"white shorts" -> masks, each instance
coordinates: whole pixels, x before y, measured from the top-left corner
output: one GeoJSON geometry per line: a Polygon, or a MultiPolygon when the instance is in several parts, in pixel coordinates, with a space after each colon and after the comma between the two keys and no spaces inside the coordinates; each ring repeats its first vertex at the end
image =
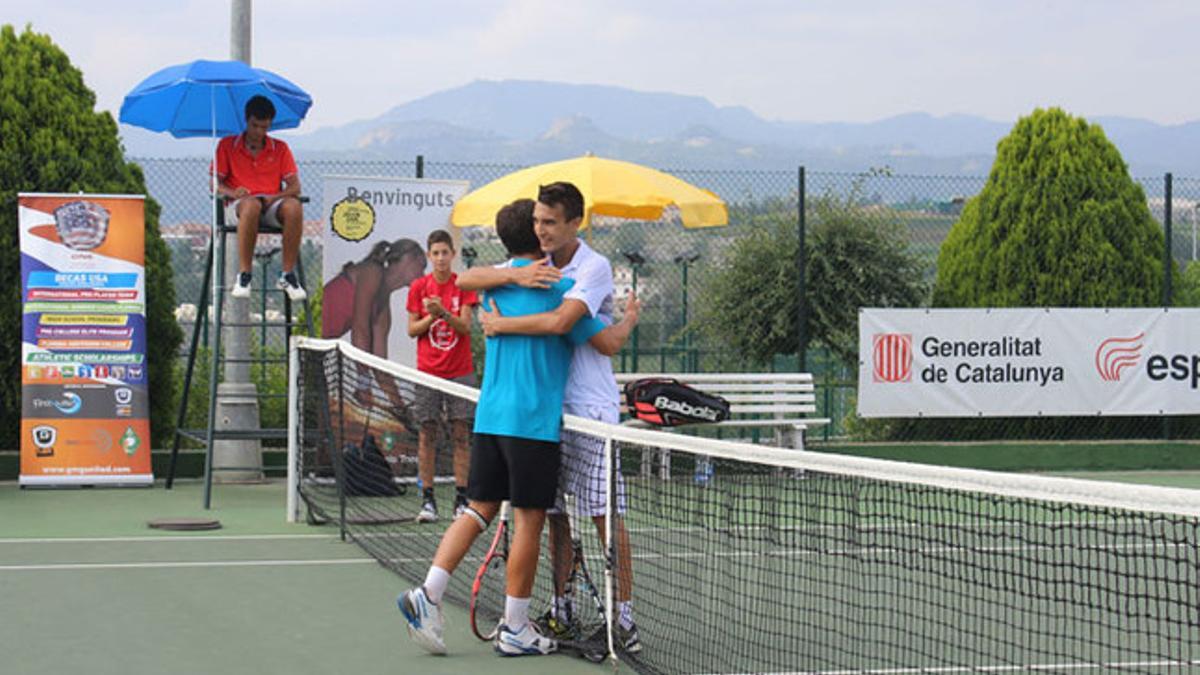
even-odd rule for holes
{"type": "MultiPolygon", "coordinates": [[[[266,210],[260,217],[260,223],[273,227],[282,229],[282,224],[279,220],[278,215],[278,210],[284,199],[277,199],[269,205],[266,210]]],[[[254,197],[244,197],[225,204],[225,222],[227,226],[236,226],[239,222],[238,214],[237,210],[240,203],[247,199],[257,199],[254,197]]]]}
{"type": "MultiPolygon", "coordinates": [[[[565,509],[563,495],[567,493],[575,495],[578,514],[583,517],[605,516],[607,503],[605,490],[604,439],[590,434],[580,433],[564,429],[561,438],[562,462],[560,472],[559,489],[555,508],[551,512],[562,513],[565,509]]],[[[580,407],[568,405],[564,408],[564,413],[616,425],[619,421],[619,409],[615,406],[586,406],[580,407]]],[[[624,481],[620,471],[620,453],[614,453],[616,509],[618,515],[624,515],[626,508],[624,481]]]]}

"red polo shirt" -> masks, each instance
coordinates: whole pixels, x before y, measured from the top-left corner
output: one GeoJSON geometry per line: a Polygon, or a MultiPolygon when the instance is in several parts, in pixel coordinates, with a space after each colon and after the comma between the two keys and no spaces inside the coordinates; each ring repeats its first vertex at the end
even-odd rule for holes
{"type": "Polygon", "coordinates": [[[291,150],[285,142],[267,136],[263,147],[256,155],[252,155],[245,145],[244,134],[222,138],[218,145],[216,155],[217,179],[230,188],[246,187],[251,194],[275,194],[280,192],[284,180],[298,172],[291,150]]]}
{"type": "MultiPolygon", "coordinates": [[[[461,335],[443,319],[436,319],[425,333],[417,337],[417,362],[418,370],[449,379],[472,373],[474,369],[469,335],[461,335]]],[[[480,304],[475,291],[464,291],[456,285],[457,276],[453,272],[445,283],[439,284],[432,272],[410,283],[407,299],[407,310],[422,318],[428,315],[422,302],[425,297],[440,296],[444,307],[453,314],[460,315],[462,307],[480,304]]]]}

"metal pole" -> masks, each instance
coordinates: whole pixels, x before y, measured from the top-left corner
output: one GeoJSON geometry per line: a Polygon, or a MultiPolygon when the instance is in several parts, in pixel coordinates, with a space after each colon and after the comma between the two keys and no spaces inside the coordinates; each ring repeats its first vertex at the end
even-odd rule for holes
{"type": "Polygon", "coordinates": [[[801,373],[806,371],[807,334],[806,327],[806,253],[805,249],[806,227],[806,175],[804,166],[799,166],[798,171],[798,235],[797,258],[798,288],[798,312],[797,316],[798,344],[798,369],[801,373]]]}
{"type": "Polygon", "coordinates": [[[299,473],[299,430],[298,430],[300,406],[299,395],[299,375],[300,365],[298,345],[303,338],[296,336],[288,339],[289,350],[287,424],[288,441],[287,452],[286,522],[292,523],[297,522],[299,511],[298,487],[299,473]]]}
{"type": "Polygon", "coordinates": [[[1173,259],[1172,196],[1173,180],[1172,173],[1167,172],[1164,177],[1164,230],[1165,234],[1164,265],[1163,305],[1168,308],[1172,303],[1172,265],[1173,259]]]}
{"type": "MultiPolygon", "coordinates": [[[[218,385],[217,422],[221,429],[250,430],[261,428],[257,387],[251,380],[251,365],[249,361],[252,337],[249,329],[250,305],[249,300],[234,300],[224,305],[227,312],[221,323],[228,323],[224,337],[227,346],[224,367],[224,381],[218,385]]],[[[218,482],[225,480],[243,481],[262,479],[260,442],[252,439],[226,439],[216,443],[213,462],[217,470],[235,467],[242,469],[217,475],[218,482]]],[[[231,0],[230,47],[230,58],[251,64],[251,0],[231,0]]],[[[239,255],[226,256],[225,278],[233,281],[240,269],[239,255]]],[[[218,233],[222,238],[221,247],[228,234],[218,233]]],[[[220,309],[221,305],[214,301],[214,307],[220,309]]]]}
{"type": "Polygon", "coordinates": [[[251,65],[251,57],[252,0],[231,0],[230,58],[251,65]]]}
{"type": "Polygon", "coordinates": [[[689,349],[690,343],[690,335],[688,329],[688,261],[685,257],[681,262],[682,272],[682,301],[683,305],[682,310],[682,327],[684,339],[684,350],[685,360],[689,349]]]}
{"type": "Polygon", "coordinates": [[[419,179],[424,178],[424,159],[423,155],[416,155],[416,164],[415,177],[419,179]]]}
{"type": "MultiPolygon", "coordinates": [[[[1173,260],[1172,203],[1172,190],[1173,184],[1172,173],[1167,172],[1164,177],[1164,230],[1165,234],[1163,300],[1164,309],[1172,305],[1172,264],[1173,260]]],[[[1171,417],[1163,415],[1162,420],[1162,434],[1164,440],[1169,440],[1171,435],[1171,417]]]]}
{"type": "MultiPolygon", "coordinates": [[[[638,372],[639,331],[639,327],[636,323],[632,332],[632,355],[631,359],[633,372],[638,372]]],[[[632,289],[635,296],[637,292],[638,270],[638,263],[632,265],[632,289]]]]}
{"type": "MultiPolygon", "coordinates": [[[[260,350],[258,358],[263,359],[260,363],[259,381],[265,388],[266,384],[266,364],[265,360],[267,341],[267,328],[266,317],[268,306],[267,300],[268,282],[270,267],[270,260],[269,256],[263,256],[261,263],[261,273],[262,277],[261,284],[260,315],[262,319],[260,327],[260,350]]],[[[288,340],[285,333],[285,345],[288,340]]]]}

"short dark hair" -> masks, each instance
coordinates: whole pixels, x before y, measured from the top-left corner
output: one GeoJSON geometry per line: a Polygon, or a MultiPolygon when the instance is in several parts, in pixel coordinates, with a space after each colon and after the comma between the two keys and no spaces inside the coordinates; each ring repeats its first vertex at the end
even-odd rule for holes
{"type": "Polygon", "coordinates": [[[519,199],[501,208],[496,217],[496,229],[499,237],[506,248],[510,256],[526,255],[541,252],[540,244],[534,232],[533,223],[533,215],[534,201],[530,199],[519,199]]]}
{"type": "Polygon", "coordinates": [[[441,229],[434,229],[429,235],[427,241],[427,248],[432,250],[432,246],[436,243],[444,243],[449,246],[452,251],[455,250],[452,237],[449,232],[441,229]]]}
{"type": "Polygon", "coordinates": [[[269,98],[261,95],[255,95],[246,102],[245,107],[245,115],[246,119],[273,120],[276,114],[276,110],[274,105],[269,98]]]}
{"type": "Polygon", "coordinates": [[[578,188],[571,183],[562,181],[540,186],[537,201],[547,206],[562,205],[564,216],[567,222],[583,217],[584,211],[584,199],[578,188]]]}

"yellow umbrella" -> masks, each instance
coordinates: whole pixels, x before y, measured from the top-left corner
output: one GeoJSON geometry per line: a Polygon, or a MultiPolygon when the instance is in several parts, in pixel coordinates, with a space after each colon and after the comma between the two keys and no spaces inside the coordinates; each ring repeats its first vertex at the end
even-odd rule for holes
{"type": "Polygon", "coordinates": [[[496,213],[505,205],[522,198],[536,199],[540,186],[558,181],[570,182],[580,189],[585,199],[585,212],[582,227],[587,227],[592,214],[638,220],[659,220],[668,207],[677,208],[684,227],[695,228],[727,225],[728,218],[725,203],[712,192],[697,187],[668,174],[633,163],[587,155],[582,157],[539,165],[512,173],[481,187],[466,195],[455,204],[450,221],[457,226],[494,225],[496,213]]]}

